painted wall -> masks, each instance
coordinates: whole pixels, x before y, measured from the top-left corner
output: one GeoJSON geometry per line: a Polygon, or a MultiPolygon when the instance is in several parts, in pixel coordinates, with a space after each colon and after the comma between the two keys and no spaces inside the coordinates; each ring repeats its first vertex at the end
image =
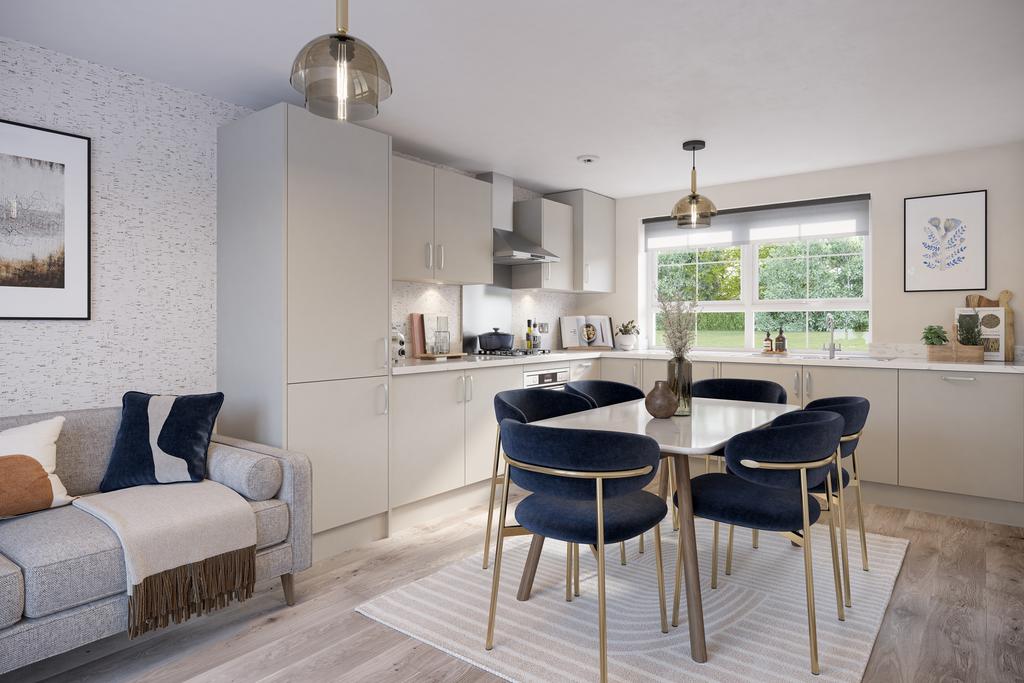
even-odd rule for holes
{"type": "Polygon", "coordinates": [[[116,405],[126,390],[181,393],[209,391],[215,387],[216,327],[216,129],[247,112],[243,108],[16,41],[0,37],[0,118],[92,137],[92,321],[0,321],[0,415],[116,405]]]}
{"type": "MultiPolygon", "coordinates": [[[[871,276],[873,343],[917,345],[922,328],[929,323],[950,326],[953,308],[964,304],[964,292],[903,293],[903,201],[905,197],[984,189],[988,189],[988,280],[990,297],[1004,288],[1013,291],[1017,297],[1011,304],[1017,312],[1016,333],[1019,342],[1024,334],[1024,185],[1024,141],[994,147],[710,187],[698,188],[721,209],[862,193],[871,193],[871,276]]],[[[640,283],[638,264],[642,218],[667,215],[684,190],[617,200],[617,291],[610,295],[586,295],[588,309],[607,310],[616,320],[638,318],[638,294],[640,283]]]]}

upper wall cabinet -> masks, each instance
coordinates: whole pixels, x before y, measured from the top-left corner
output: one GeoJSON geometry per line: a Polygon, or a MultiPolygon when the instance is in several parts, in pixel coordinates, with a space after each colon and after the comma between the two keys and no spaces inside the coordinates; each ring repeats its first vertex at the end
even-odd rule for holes
{"type": "Polygon", "coordinates": [[[514,206],[514,228],[516,232],[560,258],[559,263],[548,263],[510,266],[511,284],[513,289],[538,289],[569,292],[573,291],[573,210],[571,206],[541,198],[517,202],[514,206]]]}
{"type": "Polygon", "coordinates": [[[399,157],[392,157],[392,278],[399,280],[437,282],[453,284],[490,284],[493,280],[493,246],[491,220],[491,189],[488,183],[457,173],[399,157]]]}
{"type": "Polygon", "coordinates": [[[548,195],[548,199],[573,206],[573,243],[574,247],[573,270],[573,289],[579,292],[613,292],[615,288],[615,200],[587,190],[575,190],[548,195]]]}

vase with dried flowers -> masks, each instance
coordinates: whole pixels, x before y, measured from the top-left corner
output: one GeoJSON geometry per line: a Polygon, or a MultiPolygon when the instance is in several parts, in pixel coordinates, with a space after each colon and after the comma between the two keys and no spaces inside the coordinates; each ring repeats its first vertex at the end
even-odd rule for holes
{"type": "Polygon", "coordinates": [[[687,416],[691,414],[692,394],[692,365],[687,356],[695,340],[698,308],[694,302],[683,300],[663,300],[659,302],[666,345],[674,357],[668,363],[668,378],[669,386],[677,398],[676,416],[687,416]]]}

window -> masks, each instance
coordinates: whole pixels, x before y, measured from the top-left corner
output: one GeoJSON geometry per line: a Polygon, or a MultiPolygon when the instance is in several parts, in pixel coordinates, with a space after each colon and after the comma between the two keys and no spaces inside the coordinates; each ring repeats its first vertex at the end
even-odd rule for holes
{"type": "Polygon", "coordinates": [[[774,338],[782,327],[792,349],[821,349],[828,339],[826,316],[831,313],[836,323],[835,339],[847,351],[867,351],[870,335],[870,316],[868,268],[867,199],[861,197],[808,205],[771,207],[747,211],[722,212],[708,231],[681,231],[665,220],[646,223],[648,289],[646,294],[648,326],[655,331],[653,346],[665,346],[656,301],[666,297],[697,300],[701,308],[697,318],[696,347],[726,349],[759,348],[767,331],[774,338]]]}

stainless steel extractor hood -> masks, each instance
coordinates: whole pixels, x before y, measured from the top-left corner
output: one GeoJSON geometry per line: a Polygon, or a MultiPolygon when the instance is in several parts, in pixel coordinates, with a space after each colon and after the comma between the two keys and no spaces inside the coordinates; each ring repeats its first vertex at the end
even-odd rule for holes
{"type": "Polygon", "coordinates": [[[496,173],[487,173],[477,177],[492,184],[493,263],[497,265],[516,265],[540,263],[556,263],[560,261],[558,256],[512,230],[513,200],[513,178],[496,173]]]}

